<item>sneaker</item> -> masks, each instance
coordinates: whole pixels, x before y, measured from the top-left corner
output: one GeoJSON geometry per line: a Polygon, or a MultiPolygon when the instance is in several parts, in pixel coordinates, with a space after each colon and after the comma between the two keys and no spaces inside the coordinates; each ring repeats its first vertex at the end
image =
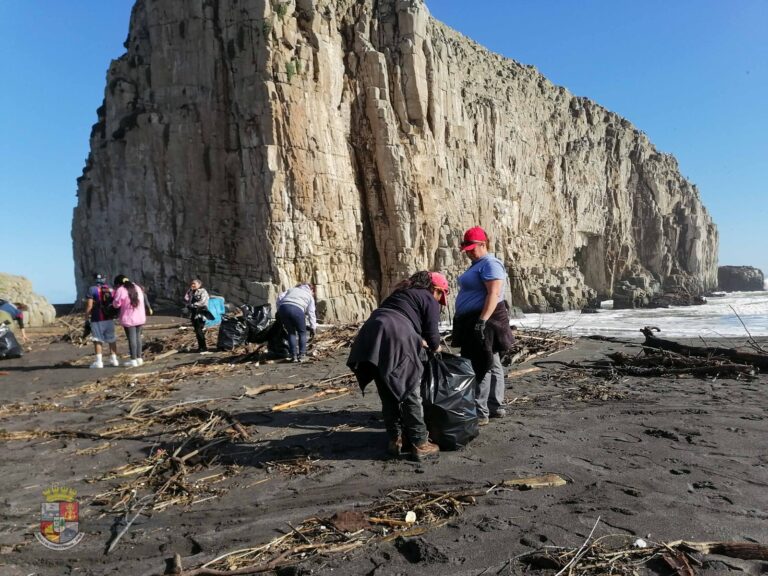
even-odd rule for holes
{"type": "Polygon", "coordinates": [[[102,361],[93,361],[95,362],[91,363],[89,367],[93,369],[100,369],[104,367],[102,361]]]}
{"type": "Polygon", "coordinates": [[[507,412],[504,408],[500,408],[495,411],[490,413],[490,418],[503,418],[507,416],[507,412]]]}
{"type": "Polygon", "coordinates": [[[139,366],[136,360],[135,361],[134,359],[123,362],[122,366],[128,368],[135,367],[139,366]]]}
{"type": "Polygon", "coordinates": [[[416,461],[420,462],[431,459],[438,458],[440,450],[437,445],[428,441],[420,445],[415,445],[412,447],[411,458],[416,461]]]}
{"type": "Polygon", "coordinates": [[[299,358],[296,356],[293,357],[288,360],[288,361],[292,363],[297,363],[299,362],[299,358]]]}
{"type": "Polygon", "coordinates": [[[489,424],[489,419],[490,418],[481,416],[479,417],[478,418],[478,425],[480,426],[484,426],[489,424]]]}
{"type": "Polygon", "coordinates": [[[387,448],[387,453],[391,456],[395,457],[399,457],[402,449],[402,438],[403,437],[399,436],[394,439],[390,439],[387,448]]]}
{"type": "Polygon", "coordinates": [[[305,356],[299,356],[294,362],[303,363],[308,361],[308,358],[305,356]]]}
{"type": "Polygon", "coordinates": [[[137,358],[136,361],[137,366],[142,366],[144,362],[142,358],[137,358]]]}
{"type": "Polygon", "coordinates": [[[110,366],[114,367],[118,367],[119,366],[119,362],[116,356],[111,356],[109,362],[110,366]]]}
{"type": "Polygon", "coordinates": [[[200,350],[198,353],[201,355],[209,355],[213,354],[213,352],[206,350],[200,350]]]}

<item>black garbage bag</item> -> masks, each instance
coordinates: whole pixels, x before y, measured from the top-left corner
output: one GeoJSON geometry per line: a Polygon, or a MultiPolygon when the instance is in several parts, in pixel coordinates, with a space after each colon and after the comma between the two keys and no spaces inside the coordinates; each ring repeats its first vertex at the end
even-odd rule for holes
{"type": "Polygon", "coordinates": [[[247,335],[247,341],[251,343],[262,343],[268,340],[269,336],[269,331],[273,323],[272,310],[271,305],[268,304],[260,306],[254,307],[249,307],[249,313],[244,317],[248,328],[247,335]]]}
{"type": "Polygon", "coordinates": [[[421,390],[426,423],[431,439],[437,443],[442,450],[456,450],[465,446],[479,434],[478,421],[474,394],[475,376],[470,359],[450,354],[435,354],[429,353],[422,379],[421,390]]]}
{"type": "Polygon", "coordinates": [[[228,351],[246,343],[248,329],[246,324],[242,317],[228,317],[223,317],[219,328],[217,344],[217,349],[221,351],[228,351]]]}
{"type": "Polygon", "coordinates": [[[288,334],[284,326],[278,319],[272,322],[265,335],[265,339],[267,343],[268,353],[268,358],[277,359],[289,358],[291,357],[288,341],[288,334]]]}
{"type": "Polygon", "coordinates": [[[0,324],[0,359],[5,359],[20,358],[23,354],[23,349],[8,326],[4,324],[0,324]]]}

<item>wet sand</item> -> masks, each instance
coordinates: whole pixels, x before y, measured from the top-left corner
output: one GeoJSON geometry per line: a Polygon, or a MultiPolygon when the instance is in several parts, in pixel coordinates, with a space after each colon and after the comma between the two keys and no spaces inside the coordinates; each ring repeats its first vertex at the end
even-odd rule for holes
{"type": "MultiPolygon", "coordinates": [[[[91,455],[82,451],[106,444],[104,440],[85,437],[2,441],[0,563],[2,575],[162,575],[168,558],[179,552],[185,567],[196,567],[224,552],[264,544],[310,516],[324,517],[373,502],[395,489],[486,489],[506,479],[556,473],[570,481],[564,486],[524,491],[496,488],[447,524],[420,535],[410,547],[391,542],[368,545],[347,554],[314,558],[280,574],[391,575],[439,575],[522,574],[526,568],[514,558],[546,546],[578,548],[598,522],[594,537],[615,534],[655,541],[739,541],[768,543],[768,376],[749,382],[726,379],[625,378],[615,383],[553,365],[517,376],[531,363],[508,368],[507,391],[508,417],[492,420],[466,450],[442,453],[438,461],[420,464],[387,458],[377,395],[371,387],[364,396],[353,385],[348,395],[281,412],[270,412],[274,405],[312,394],[312,389],[268,392],[255,397],[243,396],[244,386],[328,379],[346,374],[344,351],[301,365],[274,363],[239,367],[230,373],[204,375],[179,382],[168,396],[150,401],[156,408],[197,399],[216,398],[203,406],[225,409],[243,423],[251,438],[221,447],[222,462],[236,465],[239,472],[216,485],[224,491],[220,497],[139,517],[109,555],[104,553],[117,517],[88,502],[117,481],[93,480],[126,463],[139,461],[167,438],[111,439],[109,447],[91,455]],[[36,539],[43,490],[54,483],[77,489],[83,541],[68,551],[47,550],[36,539]],[[308,475],[287,476],[264,463],[298,455],[317,460],[318,469],[308,475]]],[[[52,366],[88,355],[90,349],[59,344],[37,345],[23,359],[0,361],[2,404],[59,402],[59,409],[13,416],[0,411],[0,428],[7,432],[38,429],[98,430],[125,417],[126,404],[107,400],[85,408],[85,395],[62,399],[68,390],[126,370],[52,366]]],[[[546,360],[600,360],[610,350],[639,351],[630,345],[583,339],[546,360]]],[[[768,564],[707,555],[698,574],[761,573],[768,564]]],[[[138,373],[218,359],[222,353],[206,357],[181,353],[133,370],[138,373]]]]}

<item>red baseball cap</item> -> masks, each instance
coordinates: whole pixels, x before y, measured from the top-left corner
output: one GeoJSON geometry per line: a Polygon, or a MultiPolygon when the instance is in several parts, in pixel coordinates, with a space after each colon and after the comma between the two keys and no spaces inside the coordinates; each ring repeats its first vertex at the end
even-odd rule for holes
{"type": "Polygon", "coordinates": [[[435,272],[430,272],[430,276],[432,284],[434,287],[442,291],[442,293],[439,302],[442,306],[447,306],[447,301],[446,296],[449,292],[449,285],[447,280],[441,273],[435,272]]]}
{"type": "Polygon", "coordinates": [[[475,243],[488,241],[487,235],[481,227],[477,226],[469,229],[464,234],[463,241],[461,245],[461,250],[468,250],[472,248],[475,243]]]}

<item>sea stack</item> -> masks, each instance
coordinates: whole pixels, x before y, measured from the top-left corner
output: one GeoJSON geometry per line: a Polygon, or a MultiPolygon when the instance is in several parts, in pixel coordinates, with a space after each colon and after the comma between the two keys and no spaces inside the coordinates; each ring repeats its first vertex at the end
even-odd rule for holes
{"type": "Polygon", "coordinates": [[[763,273],[760,269],[749,266],[720,266],[718,269],[718,284],[719,290],[728,292],[739,291],[761,291],[765,290],[765,278],[763,273]]]}
{"type": "Polygon", "coordinates": [[[704,293],[717,287],[718,234],[696,188],[680,174],[675,158],[656,149],[641,130],[611,111],[550,82],[533,68],[495,54],[432,18],[422,0],[255,0],[200,2],[177,0],[136,0],[124,55],[110,65],[104,99],[90,138],[90,153],[79,184],[72,231],[78,290],[82,292],[92,271],[122,272],[140,280],[156,297],[178,299],[190,277],[200,276],[210,288],[231,300],[258,303],[300,280],[316,283],[319,313],[328,322],[361,320],[401,278],[419,269],[442,270],[453,282],[468,264],[458,248],[463,229],[480,224],[490,233],[490,250],[503,260],[510,274],[511,302],[525,311],[578,309],[621,291],[704,293]]]}

